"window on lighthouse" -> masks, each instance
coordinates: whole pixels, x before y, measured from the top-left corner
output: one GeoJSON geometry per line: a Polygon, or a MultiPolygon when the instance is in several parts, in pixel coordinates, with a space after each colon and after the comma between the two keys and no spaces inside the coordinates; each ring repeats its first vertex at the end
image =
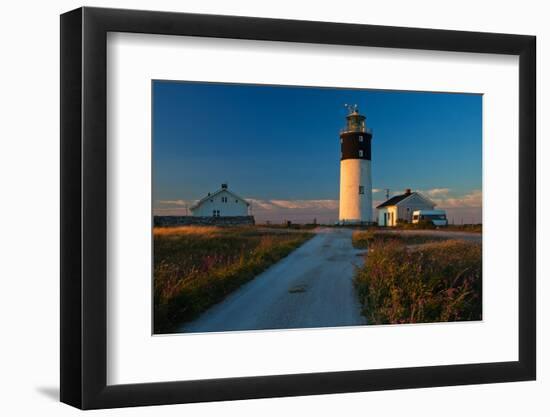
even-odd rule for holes
{"type": "Polygon", "coordinates": [[[359,194],[364,194],[364,186],[361,186],[360,184],[359,189],[359,194]]]}
{"type": "Polygon", "coordinates": [[[359,150],[359,157],[363,157],[363,150],[359,150]]]}
{"type": "Polygon", "coordinates": [[[363,142],[363,137],[361,134],[359,137],[359,142],[363,142]]]}

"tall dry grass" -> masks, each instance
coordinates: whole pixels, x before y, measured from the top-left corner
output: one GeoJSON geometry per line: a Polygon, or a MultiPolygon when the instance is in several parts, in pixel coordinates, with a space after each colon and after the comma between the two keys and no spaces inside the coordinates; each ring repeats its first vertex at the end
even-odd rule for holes
{"type": "Polygon", "coordinates": [[[370,249],[363,267],[356,271],[355,284],[368,324],[377,324],[420,323],[481,320],[482,316],[482,257],[480,244],[461,241],[450,240],[425,244],[414,251],[398,240],[375,240],[370,241],[370,249]]]}
{"type": "Polygon", "coordinates": [[[434,235],[407,233],[399,233],[386,230],[381,231],[373,230],[358,230],[353,232],[352,241],[353,246],[360,249],[364,249],[369,248],[373,243],[391,242],[395,242],[407,245],[416,245],[442,241],[444,240],[448,240],[448,238],[434,235]]]}

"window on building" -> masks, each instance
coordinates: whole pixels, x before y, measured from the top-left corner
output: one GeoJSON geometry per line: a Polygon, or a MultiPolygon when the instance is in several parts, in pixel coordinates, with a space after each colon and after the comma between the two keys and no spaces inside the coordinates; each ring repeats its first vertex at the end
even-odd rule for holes
{"type": "Polygon", "coordinates": [[[213,217],[220,217],[220,210],[213,210],[213,217]]]}
{"type": "Polygon", "coordinates": [[[227,197],[222,197],[221,199],[223,203],[227,203],[228,200],[227,197]]]}
{"type": "Polygon", "coordinates": [[[359,150],[359,157],[363,157],[363,150],[359,150]]]}
{"type": "Polygon", "coordinates": [[[359,194],[364,194],[364,186],[361,186],[360,184],[359,189],[359,194]]]}
{"type": "Polygon", "coordinates": [[[240,202],[236,199],[235,202],[236,203],[240,202]]]}
{"type": "Polygon", "coordinates": [[[359,142],[363,142],[363,137],[361,134],[359,137],[359,142]]]}

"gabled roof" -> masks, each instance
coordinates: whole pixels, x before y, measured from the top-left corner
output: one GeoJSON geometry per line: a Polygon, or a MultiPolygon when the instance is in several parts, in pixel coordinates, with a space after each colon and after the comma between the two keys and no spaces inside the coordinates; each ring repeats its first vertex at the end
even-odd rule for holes
{"type": "Polygon", "coordinates": [[[377,209],[392,206],[398,205],[405,200],[414,195],[418,196],[429,204],[434,206],[435,208],[435,204],[432,201],[425,197],[421,194],[417,192],[410,192],[412,193],[407,193],[395,196],[389,199],[376,207],[377,209]]]}
{"type": "Polygon", "coordinates": [[[395,205],[406,198],[410,197],[413,193],[409,194],[404,194],[395,196],[382,203],[376,207],[377,209],[389,206],[393,206],[395,205]]]}
{"type": "Polygon", "coordinates": [[[193,210],[199,206],[204,202],[209,199],[223,192],[226,192],[232,196],[236,199],[238,199],[246,203],[247,206],[251,205],[243,198],[234,193],[234,192],[230,191],[226,188],[221,188],[215,192],[208,195],[203,198],[190,207],[191,210],[193,210]]]}

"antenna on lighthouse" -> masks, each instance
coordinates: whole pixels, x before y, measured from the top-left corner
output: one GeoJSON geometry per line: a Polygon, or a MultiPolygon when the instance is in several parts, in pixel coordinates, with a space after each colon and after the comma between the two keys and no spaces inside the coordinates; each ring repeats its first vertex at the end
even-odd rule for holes
{"type": "Polygon", "coordinates": [[[346,104],[348,103],[344,104],[344,107],[348,110],[349,114],[352,114],[357,112],[358,110],[358,105],[356,104],[346,104]]]}

